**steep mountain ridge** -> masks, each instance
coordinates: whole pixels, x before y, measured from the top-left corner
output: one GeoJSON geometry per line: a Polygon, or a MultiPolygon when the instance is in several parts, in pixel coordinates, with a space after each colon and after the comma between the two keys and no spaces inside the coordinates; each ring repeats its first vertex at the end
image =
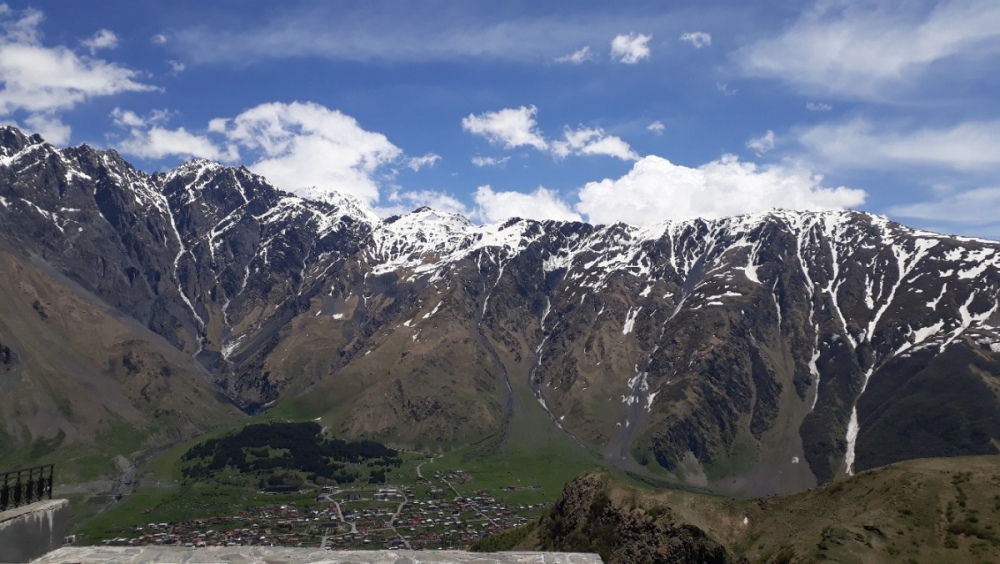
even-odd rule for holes
{"type": "Polygon", "coordinates": [[[647,228],[515,219],[485,226],[426,208],[383,221],[350,196],[334,195],[322,203],[283,193],[247,170],[195,160],[167,173],[145,175],[114,154],[86,147],[59,149],[7,127],[0,134],[0,234],[22,253],[35,254],[203,363],[235,402],[250,410],[279,401],[350,434],[407,442],[457,444],[504,432],[521,409],[542,409],[573,438],[632,471],[666,473],[691,483],[756,494],[797,490],[861,469],[917,455],[998,453],[997,290],[1000,286],[1000,243],[921,232],[860,211],[796,212],[778,210],[715,220],[671,221],[647,228]],[[945,426],[912,412],[913,405],[927,409],[944,389],[951,395],[945,426]],[[891,447],[908,418],[920,432],[891,447]]]}

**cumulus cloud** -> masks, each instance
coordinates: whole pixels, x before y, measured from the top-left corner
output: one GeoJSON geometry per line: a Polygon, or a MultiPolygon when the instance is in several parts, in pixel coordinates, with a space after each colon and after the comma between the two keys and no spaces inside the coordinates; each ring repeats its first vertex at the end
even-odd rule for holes
{"type": "MultiPolygon", "coordinates": [[[[230,163],[242,161],[254,172],[265,177],[279,188],[306,198],[324,199],[333,191],[354,196],[370,205],[378,204],[382,188],[389,185],[401,166],[417,171],[435,164],[442,158],[434,152],[409,158],[382,134],[364,130],[353,117],[314,103],[286,103],[272,102],[252,107],[233,117],[219,117],[210,120],[203,131],[190,131],[182,127],[175,129],[167,128],[172,112],[158,110],[144,116],[118,108],[110,115],[115,125],[129,132],[129,136],[114,143],[124,153],[148,159],[161,159],[167,157],[198,157],[230,163]]],[[[432,192],[402,192],[397,189],[393,193],[397,203],[426,195],[432,192]]]]}
{"type": "Polygon", "coordinates": [[[499,221],[512,217],[540,220],[552,219],[563,221],[580,221],[581,217],[565,202],[560,198],[557,192],[540,187],[531,193],[524,193],[511,191],[497,192],[487,185],[478,188],[474,197],[477,208],[472,214],[476,219],[488,223],[499,221]]]}
{"type": "Polygon", "coordinates": [[[248,168],[266,177],[278,187],[305,197],[321,199],[330,191],[347,193],[369,203],[379,201],[378,174],[402,156],[402,151],[381,134],[364,130],[354,118],[314,103],[263,103],[247,110],[230,120],[213,120],[210,128],[225,135],[227,140],[260,156],[248,168]]]}
{"type": "Polygon", "coordinates": [[[821,111],[829,111],[833,109],[833,106],[825,103],[821,103],[807,102],[806,105],[807,110],[814,112],[821,111]]]}
{"type": "Polygon", "coordinates": [[[753,138],[747,143],[747,147],[755,151],[759,156],[774,149],[776,141],[774,132],[772,130],[768,130],[763,136],[757,138],[753,138]]]}
{"type": "Polygon", "coordinates": [[[406,159],[405,164],[407,167],[416,172],[426,167],[433,167],[437,162],[441,160],[441,156],[434,153],[429,153],[418,157],[410,157],[406,159]]]}
{"type": "Polygon", "coordinates": [[[162,109],[152,111],[145,117],[139,115],[135,112],[117,107],[112,111],[111,116],[112,120],[115,125],[120,127],[137,128],[144,127],[148,125],[161,124],[169,120],[170,116],[170,112],[162,109]]]}
{"type": "Polygon", "coordinates": [[[661,122],[657,120],[649,124],[646,129],[656,135],[661,135],[666,129],[665,125],[661,122]]]}
{"type": "Polygon", "coordinates": [[[83,46],[87,48],[93,56],[98,50],[105,49],[114,49],[118,44],[118,36],[113,32],[106,29],[101,29],[91,37],[81,42],[83,46]]]}
{"type": "Polygon", "coordinates": [[[970,60],[983,57],[984,51],[996,52],[1000,38],[1000,4],[992,0],[965,0],[939,3],[928,11],[923,11],[923,3],[837,2],[821,2],[780,35],[762,40],[744,47],[735,54],[735,60],[746,75],[780,79],[804,91],[859,98],[877,98],[890,87],[895,87],[921,75],[934,63],[954,57],[962,57],[970,60]]]}
{"type": "MultiPolygon", "coordinates": [[[[574,129],[565,126],[562,139],[549,140],[538,130],[535,118],[538,109],[534,106],[526,107],[522,106],[477,115],[471,114],[462,120],[463,130],[484,136],[493,143],[509,149],[524,146],[530,146],[541,151],[548,151],[556,158],[564,158],[571,155],[605,155],[627,160],[634,160],[639,158],[627,142],[616,136],[607,135],[602,128],[593,128],[581,127],[574,129]]],[[[486,157],[473,157],[472,162],[477,166],[501,164],[507,160],[498,160],[486,157]]]]}
{"type": "Polygon", "coordinates": [[[593,59],[593,54],[589,46],[584,46],[584,47],[570,54],[555,58],[555,62],[560,63],[570,63],[578,65],[593,59]]]}
{"type": "Polygon", "coordinates": [[[510,160],[510,156],[502,157],[502,158],[478,156],[473,156],[471,159],[472,164],[478,167],[497,166],[502,166],[510,160]]]}
{"type": "Polygon", "coordinates": [[[552,154],[558,158],[564,158],[570,155],[603,155],[615,157],[624,160],[637,160],[638,156],[625,141],[616,136],[606,135],[602,128],[588,128],[582,127],[577,129],[564,128],[563,140],[555,141],[550,144],[552,154]]]}
{"type": "Polygon", "coordinates": [[[166,35],[161,33],[162,34],[156,34],[150,37],[150,42],[155,45],[163,45],[168,42],[168,38],[166,35]]]}
{"type": "Polygon", "coordinates": [[[462,119],[462,128],[470,133],[483,135],[493,143],[509,148],[514,148],[522,146],[530,146],[540,150],[548,150],[548,143],[537,130],[537,124],[535,117],[538,109],[534,106],[523,106],[516,108],[508,108],[493,112],[487,112],[477,115],[471,114],[462,119]]]}
{"type": "Polygon", "coordinates": [[[891,123],[874,123],[865,119],[858,118],[839,123],[826,123],[800,131],[798,139],[816,158],[840,166],[877,169],[892,169],[918,167],[938,167],[964,171],[995,169],[1000,167],[1000,121],[973,121],[942,128],[910,128],[891,123]]]}
{"type": "Polygon", "coordinates": [[[533,192],[495,191],[488,185],[477,189],[472,217],[481,222],[496,222],[512,216],[538,220],[587,221],[597,224],[621,222],[634,225],[653,225],[668,220],[684,220],[698,217],[718,218],[773,209],[818,210],[850,208],[864,204],[867,195],[863,190],[824,186],[822,177],[802,167],[779,165],[760,166],[729,155],[695,168],[677,165],[659,156],[647,156],[636,162],[631,170],[620,178],[587,183],[573,196],[564,199],[555,191],[540,187],[533,192]]]}
{"type": "Polygon", "coordinates": [[[651,52],[648,44],[652,36],[638,33],[619,34],[611,41],[611,58],[625,64],[635,64],[650,57],[651,52]]]}
{"type": "Polygon", "coordinates": [[[176,75],[182,73],[186,68],[186,64],[173,60],[168,60],[167,63],[171,70],[171,74],[176,75]]]}
{"type": "Polygon", "coordinates": [[[183,127],[171,129],[156,125],[144,130],[134,129],[129,137],[119,143],[119,149],[124,153],[148,159],[160,159],[168,156],[202,158],[218,161],[232,162],[239,158],[238,152],[235,147],[231,145],[223,149],[216,145],[214,141],[204,136],[189,132],[183,127]]]}
{"type": "Polygon", "coordinates": [[[684,42],[688,42],[697,49],[700,49],[711,45],[712,39],[710,34],[706,32],[697,31],[695,32],[686,32],[680,35],[679,40],[684,42]]]}
{"type": "Polygon", "coordinates": [[[122,153],[148,159],[161,159],[167,157],[202,158],[226,162],[233,162],[239,158],[238,149],[232,145],[221,146],[207,136],[189,132],[184,128],[170,129],[164,126],[170,117],[170,112],[163,110],[155,110],[146,116],[141,116],[132,111],[116,108],[111,115],[114,124],[129,131],[128,137],[116,143],[118,150],[122,153]]]}
{"type": "Polygon", "coordinates": [[[677,165],[659,156],[648,156],[635,163],[631,171],[620,178],[587,183],[579,192],[576,211],[587,215],[591,223],[606,224],[619,221],[636,225],[651,225],[670,219],[715,218],[779,208],[805,210],[833,209],[858,206],[865,201],[866,193],[862,190],[839,187],[831,188],[822,186],[822,177],[800,168],[776,165],[763,166],[741,161],[734,156],[727,156],[695,168],[677,165]]]}
{"type": "MultiPolygon", "coordinates": [[[[70,109],[90,99],[123,93],[153,90],[153,86],[140,83],[136,71],[93,57],[81,56],[65,46],[46,46],[42,44],[39,27],[44,18],[42,12],[31,9],[17,11],[4,7],[0,15],[0,118],[13,117],[21,112],[27,125],[50,136],[50,140],[57,143],[69,141],[70,128],[60,121],[59,113],[70,109]]],[[[113,33],[103,30],[92,38],[93,49],[111,47],[116,41],[113,33]]]]}

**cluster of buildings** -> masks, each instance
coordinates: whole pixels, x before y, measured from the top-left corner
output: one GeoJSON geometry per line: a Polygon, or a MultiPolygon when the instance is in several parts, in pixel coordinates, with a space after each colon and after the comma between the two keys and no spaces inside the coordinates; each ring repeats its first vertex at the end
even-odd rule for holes
{"type": "Polygon", "coordinates": [[[173,523],[151,523],[139,526],[119,537],[105,540],[104,544],[132,546],[165,545],[193,547],[222,546],[252,546],[319,547],[330,549],[461,549],[488,535],[528,523],[544,510],[543,504],[510,506],[485,492],[469,497],[456,496],[447,478],[461,480],[469,476],[449,475],[441,486],[426,482],[416,495],[413,487],[381,487],[361,485],[348,489],[323,488],[310,503],[268,505],[233,516],[224,516],[173,523]]]}
{"type": "Polygon", "coordinates": [[[316,546],[319,541],[315,533],[337,524],[337,514],[322,510],[303,511],[293,505],[265,506],[256,512],[245,511],[240,515],[191,520],[174,523],[153,523],[135,526],[128,536],[104,540],[105,545],[145,546],[154,545],[196,547],[219,546],[282,546],[291,547],[316,546]]]}
{"type": "Polygon", "coordinates": [[[488,535],[529,523],[543,508],[542,504],[512,507],[487,495],[468,498],[414,500],[405,504],[394,525],[411,549],[461,549],[488,535]]]}

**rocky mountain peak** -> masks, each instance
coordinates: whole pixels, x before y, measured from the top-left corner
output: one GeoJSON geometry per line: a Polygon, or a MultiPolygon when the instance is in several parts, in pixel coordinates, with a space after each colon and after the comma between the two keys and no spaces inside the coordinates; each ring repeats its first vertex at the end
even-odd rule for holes
{"type": "Polygon", "coordinates": [[[322,202],[283,192],[247,170],[198,160],[150,177],[113,154],[85,148],[56,149],[9,128],[0,131],[6,152],[0,158],[0,238],[26,256],[35,256],[202,363],[228,395],[250,412],[272,402],[305,401],[317,416],[330,415],[344,435],[400,441],[437,440],[464,443],[508,432],[519,413],[534,413],[563,435],[631,472],[653,463],[682,481],[761,494],[801,489],[857,470],[913,456],[996,452],[1000,439],[1000,388],[992,375],[1000,372],[1000,244],[915,230],[865,212],[772,210],[727,218],[668,221],[650,227],[516,219],[485,225],[427,207],[384,221],[356,197],[332,193],[322,202]]]}

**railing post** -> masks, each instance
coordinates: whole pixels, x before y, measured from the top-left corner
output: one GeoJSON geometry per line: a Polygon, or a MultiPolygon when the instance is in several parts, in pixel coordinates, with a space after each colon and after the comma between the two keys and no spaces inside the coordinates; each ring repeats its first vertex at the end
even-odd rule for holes
{"type": "Polygon", "coordinates": [[[9,475],[5,473],[3,476],[3,484],[0,488],[0,511],[6,510],[9,502],[10,493],[8,483],[9,475]]]}
{"type": "Polygon", "coordinates": [[[15,484],[14,507],[17,507],[21,505],[22,497],[23,495],[21,477],[21,471],[18,470],[15,484]]]}
{"type": "Polygon", "coordinates": [[[23,504],[26,505],[33,503],[34,487],[33,489],[34,468],[29,468],[27,471],[27,477],[23,484],[23,504]]]}

